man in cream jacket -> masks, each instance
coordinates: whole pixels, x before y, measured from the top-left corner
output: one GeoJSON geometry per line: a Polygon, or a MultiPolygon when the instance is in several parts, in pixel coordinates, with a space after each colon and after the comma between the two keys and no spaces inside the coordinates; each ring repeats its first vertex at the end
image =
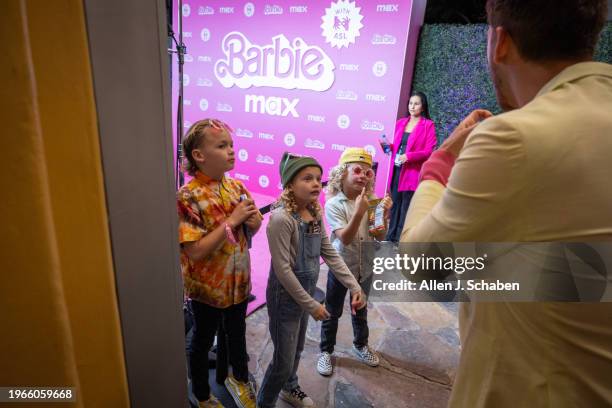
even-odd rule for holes
{"type": "MultiPolygon", "coordinates": [[[[499,104],[505,112],[493,117],[488,111],[476,111],[469,115],[424,165],[419,186],[412,201],[401,238],[402,242],[470,242],[607,241],[612,239],[612,65],[591,61],[595,45],[607,14],[606,1],[487,0],[487,11],[489,26],[487,44],[488,61],[499,104]]],[[[462,303],[460,311],[461,357],[449,407],[612,407],[612,303],[462,303]]]]}

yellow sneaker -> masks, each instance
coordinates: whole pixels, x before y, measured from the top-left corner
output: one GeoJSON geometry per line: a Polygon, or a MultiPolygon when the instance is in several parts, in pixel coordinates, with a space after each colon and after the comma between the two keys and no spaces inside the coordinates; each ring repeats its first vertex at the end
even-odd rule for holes
{"type": "Polygon", "coordinates": [[[246,408],[256,408],[256,402],[255,393],[252,385],[250,382],[244,383],[237,380],[232,376],[228,376],[225,381],[225,385],[230,394],[233,398],[235,402],[239,407],[246,408]]]}
{"type": "Polygon", "coordinates": [[[204,401],[198,401],[198,404],[199,408],[224,408],[220,401],[213,395],[211,393],[210,396],[208,400],[204,401]]]}

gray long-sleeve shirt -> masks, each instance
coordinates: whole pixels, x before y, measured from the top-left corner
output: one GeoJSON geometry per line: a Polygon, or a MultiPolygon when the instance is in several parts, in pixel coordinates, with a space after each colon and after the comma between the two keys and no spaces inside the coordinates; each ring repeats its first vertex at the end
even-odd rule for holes
{"type": "MultiPolygon", "coordinates": [[[[319,303],[306,292],[296,277],[294,272],[300,239],[299,234],[299,222],[282,207],[276,209],[272,212],[267,228],[267,235],[274,273],[284,288],[301,307],[309,313],[316,311],[320,307],[319,303]]],[[[339,281],[354,294],[361,290],[360,286],[337,252],[331,244],[327,234],[322,224],[321,229],[321,256],[339,281]]]]}

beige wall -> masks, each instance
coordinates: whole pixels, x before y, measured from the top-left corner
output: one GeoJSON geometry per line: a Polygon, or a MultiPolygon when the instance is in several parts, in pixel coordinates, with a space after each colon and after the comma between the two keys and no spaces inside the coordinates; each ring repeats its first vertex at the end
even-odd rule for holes
{"type": "Polygon", "coordinates": [[[131,405],[135,408],[164,407],[174,408],[186,405],[186,366],[182,300],[182,284],[178,259],[178,225],[173,167],[173,154],[167,44],[166,9],[164,0],[84,0],[88,36],[99,130],[110,233],[131,405]]]}

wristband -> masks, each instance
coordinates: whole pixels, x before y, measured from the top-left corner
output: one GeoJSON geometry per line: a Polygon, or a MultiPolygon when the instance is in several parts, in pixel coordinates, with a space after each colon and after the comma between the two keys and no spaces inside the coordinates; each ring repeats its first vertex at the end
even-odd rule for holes
{"type": "Polygon", "coordinates": [[[436,181],[446,187],[450,174],[455,162],[456,158],[452,153],[444,150],[436,150],[423,165],[420,172],[419,182],[427,180],[431,180],[436,181]]]}
{"type": "Polygon", "coordinates": [[[225,222],[225,229],[227,240],[234,245],[238,244],[236,238],[232,229],[227,222],[226,224],[225,222]]]}

